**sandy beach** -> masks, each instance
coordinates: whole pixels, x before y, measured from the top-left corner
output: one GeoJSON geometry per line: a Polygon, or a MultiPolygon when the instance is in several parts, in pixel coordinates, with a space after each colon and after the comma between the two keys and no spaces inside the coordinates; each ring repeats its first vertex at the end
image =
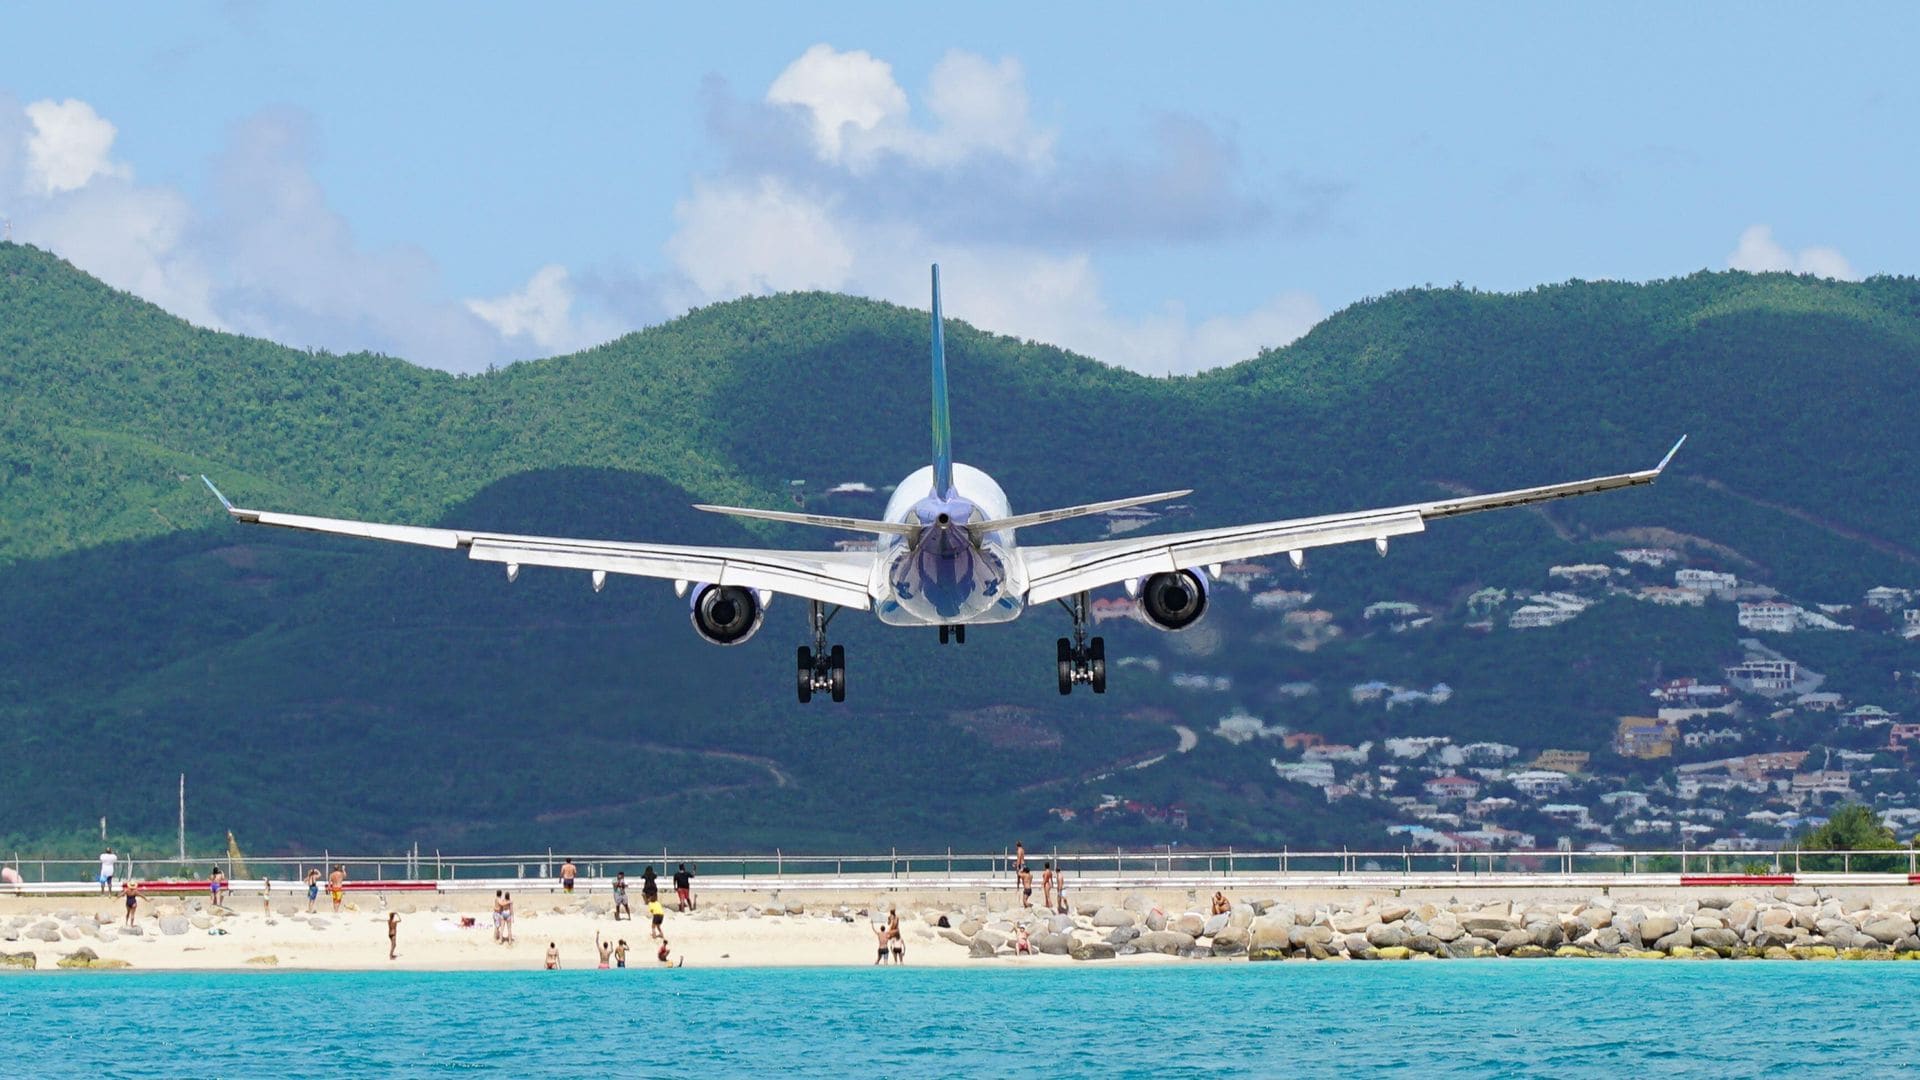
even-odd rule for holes
{"type": "MultiPolygon", "coordinates": [[[[669,901],[664,926],[673,962],[698,967],[870,966],[875,961],[877,921],[897,911],[907,966],[1122,964],[1243,961],[1247,959],[1535,956],[1920,956],[1920,887],[1883,888],[1787,886],[1720,890],[1657,888],[1257,888],[1228,898],[1229,912],[1209,913],[1210,889],[1081,889],[1073,895],[1071,916],[1022,907],[1014,891],[905,886],[894,890],[695,890],[697,910],[681,914],[669,901]],[[1014,951],[1021,928],[1030,933],[1034,955],[1014,951]]],[[[151,896],[140,902],[137,932],[126,930],[121,897],[90,894],[0,896],[0,960],[10,969],[58,970],[82,949],[83,966],[159,970],[422,970],[541,969],[549,942],[557,947],[562,968],[597,967],[596,937],[629,942],[628,968],[660,968],[637,883],[631,892],[638,919],[615,921],[609,884],[595,879],[570,896],[554,885],[514,882],[514,944],[494,941],[491,889],[388,891],[369,882],[350,892],[337,915],[324,892],[310,916],[302,888],[276,886],[268,912],[255,885],[238,888],[218,908],[202,893],[151,896]],[[388,959],[388,913],[399,915],[398,954],[388,959]]]]}

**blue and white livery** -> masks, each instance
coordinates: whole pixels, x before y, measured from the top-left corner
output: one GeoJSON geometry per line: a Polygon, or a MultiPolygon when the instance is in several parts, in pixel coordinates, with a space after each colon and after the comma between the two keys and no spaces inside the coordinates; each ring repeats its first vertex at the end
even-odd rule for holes
{"type": "Polygon", "coordinates": [[[1029,607],[1057,600],[1072,619],[1072,635],[1057,641],[1056,678],[1062,695],[1081,684],[1105,692],[1104,640],[1087,636],[1091,590],[1121,583],[1148,623],[1172,632],[1194,626],[1207,609],[1210,569],[1229,562],[1287,553],[1298,568],[1308,548],[1371,540],[1383,556],[1392,537],[1420,532],[1434,519],[1652,483],[1685,441],[1684,436],[1653,469],[1553,485],[1326,516],[1064,545],[1019,546],[1016,532],[1031,526],[1186,496],[1184,490],[1016,515],[1004,491],[984,471],[953,459],[938,269],[932,271],[931,376],[932,462],[901,481],[878,520],[795,512],[701,505],[699,510],[873,534],[874,552],[738,549],[500,534],[332,519],[239,508],[213,490],[236,521],[466,551],[470,559],[504,563],[509,582],[527,565],[586,571],[598,592],[610,573],[666,579],[690,602],[690,620],[699,636],[718,645],[741,645],[757,632],[773,594],[784,593],[808,600],[812,643],[797,650],[797,692],[804,703],[818,691],[845,700],[845,649],[827,642],[828,623],[842,608],[869,610],[888,626],[938,627],[940,642],[964,642],[967,626],[1012,621],[1029,607]]]}

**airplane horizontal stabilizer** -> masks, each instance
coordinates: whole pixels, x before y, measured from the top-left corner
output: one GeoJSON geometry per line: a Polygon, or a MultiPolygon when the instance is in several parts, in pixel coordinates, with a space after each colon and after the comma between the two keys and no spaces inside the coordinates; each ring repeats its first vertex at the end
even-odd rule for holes
{"type": "Polygon", "coordinates": [[[1014,529],[1096,514],[1184,497],[1192,493],[1190,489],[1179,490],[1010,516],[971,524],[968,528],[977,534],[1014,529]]]}
{"type": "Polygon", "coordinates": [[[840,516],[748,508],[695,504],[695,509],[707,512],[739,517],[883,535],[915,536],[920,531],[918,526],[900,523],[840,516]]]}

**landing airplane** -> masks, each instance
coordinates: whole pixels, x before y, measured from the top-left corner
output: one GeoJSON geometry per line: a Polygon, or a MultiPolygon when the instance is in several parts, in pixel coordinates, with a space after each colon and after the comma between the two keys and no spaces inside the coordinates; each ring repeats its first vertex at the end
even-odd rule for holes
{"type": "Polygon", "coordinates": [[[487,533],[295,515],[237,507],[202,477],[235,521],[465,551],[470,559],[503,563],[510,583],[525,565],[588,571],[596,593],[611,573],[672,580],[677,595],[689,597],[691,622],[699,637],[718,645],[742,645],[758,631],[774,593],[806,599],[813,642],[797,649],[797,694],[803,704],[822,691],[843,702],[846,684],[844,647],[828,644],[827,626],[842,609],[870,610],[888,626],[938,627],[940,643],[964,643],[968,625],[1010,622],[1032,606],[1057,601],[1071,617],[1072,634],[1057,641],[1056,677],[1063,696],[1080,684],[1104,694],[1107,678],[1103,637],[1087,635],[1092,589],[1122,583],[1146,622],[1172,632],[1195,626],[1207,609],[1211,577],[1222,563],[1287,553],[1298,569],[1308,548],[1370,540],[1384,556],[1391,537],[1421,532],[1434,519],[1640,485],[1655,481],[1685,442],[1684,435],[1654,469],[1505,492],[1316,517],[1063,545],[1018,546],[1015,532],[1028,527],[1183,497],[1183,490],[1015,515],[1004,492],[984,471],[953,460],[938,266],[932,268],[932,462],[899,482],[880,520],[701,504],[698,509],[727,515],[872,534],[878,541],[873,553],[717,548],[487,533]]]}

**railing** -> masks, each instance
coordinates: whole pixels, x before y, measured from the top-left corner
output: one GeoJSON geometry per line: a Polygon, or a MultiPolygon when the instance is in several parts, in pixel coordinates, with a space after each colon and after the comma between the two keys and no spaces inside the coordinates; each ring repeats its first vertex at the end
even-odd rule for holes
{"type": "MultiPolygon", "coordinates": [[[[1192,850],[1166,847],[1115,851],[1034,851],[1026,857],[1036,879],[1050,862],[1070,881],[1094,886],[1103,881],[1188,883],[1196,879],[1229,881],[1276,877],[1489,876],[1571,880],[1593,876],[1843,873],[1920,873],[1920,852],[1911,847],[1884,851],[1820,851],[1785,848],[1760,852],[1665,850],[1592,852],[1546,851],[1439,852],[1415,850],[1192,850]]],[[[946,880],[1012,885],[1014,853],[900,852],[873,854],[699,854],[662,851],[655,853],[546,853],[455,856],[421,852],[376,856],[319,853],[245,858],[243,867],[224,855],[186,859],[123,853],[116,868],[116,880],[203,880],[217,867],[244,891],[269,878],[278,888],[302,881],[309,871],[345,866],[349,881],[525,881],[530,885],[552,885],[570,858],[582,880],[610,878],[622,870],[635,882],[647,865],[667,880],[684,863],[708,888],[736,881],[829,879],[853,885],[893,881],[931,884],[946,880]]],[[[27,884],[96,882],[98,859],[22,858],[17,853],[9,863],[27,884]]]]}

